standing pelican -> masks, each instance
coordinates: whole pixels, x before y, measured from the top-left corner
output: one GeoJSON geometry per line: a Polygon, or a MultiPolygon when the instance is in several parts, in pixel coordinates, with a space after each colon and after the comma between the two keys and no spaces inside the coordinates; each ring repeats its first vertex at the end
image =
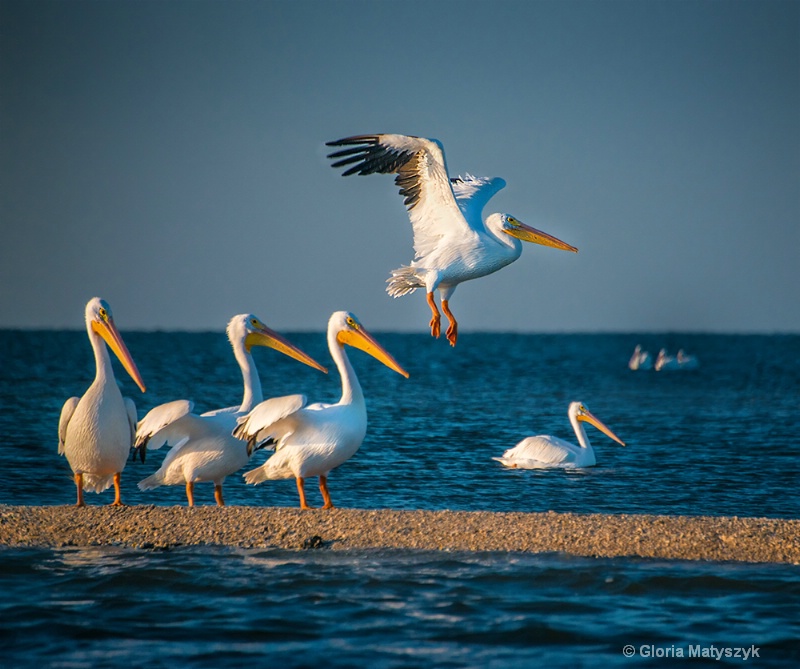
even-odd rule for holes
{"type": "Polygon", "coordinates": [[[432,337],[440,336],[440,315],[434,299],[434,290],[439,290],[442,309],[450,322],[445,336],[453,347],[457,342],[458,324],[449,307],[449,301],[459,283],[493,273],[518,259],[522,251],[521,240],[575,252],[576,248],[548,234],[527,226],[508,214],[494,213],[483,220],[482,211],[489,199],[506,184],[502,178],[478,178],[468,175],[464,178],[449,179],[442,143],[437,140],[394,134],[375,134],[346,137],[326,145],[351,147],[329,154],[335,168],[353,164],[343,174],[397,173],[396,182],[407,207],[413,230],[415,256],[410,265],[393,270],[388,281],[387,293],[396,298],[425,287],[432,316],[430,324],[432,337]]]}
{"type": "Polygon", "coordinates": [[[594,466],[596,461],[594,452],[584,428],[583,422],[588,422],[624,447],[624,442],[618,437],[603,423],[590,412],[585,405],[579,402],[572,402],[569,406],[568,413],[569,419],[579,442],[578,446],[554,436],[544,435],[528,437],[519,442],[515,447],[506,451],[501,458],[493,458],[508,467],[527,469],[554,468],[580,468],[594,466]]]}
{"type": "Polygon", "coordinates": [[[96,371],[95,379],[82,397],[70,397],[62,408],[59,423],[59,455],[65,455],[72,470],[77,491],[77,506],[85,506],[83,490],[92,490],[98,493],[104,491],[113,483],[115,490],[114,506],[121,506],[120,478],[133,443],[137,417],[135,405],[131,399],[123,398],[116,381],[108,352],[104,341],[119,359],[128,373],[144,393],[145,387],[139,372],[114,322],[109,304],[96,296],[88,302],[85,309],[85,319],[88,336],[94,352],[96,371]]]}
{"type": "Polygon", "coordinates": [[[306,396],[296,395],[268,400],[259,405],[247,416],[241,419],[233,435],[246,440],[253,447],[266,443],[275,449],[275,453],[261,466],[244,474],[247,483],[258,484],[269,479],[295,478],[302,509],[308,509],[304,489],[305,478],[317,476],[325,510],[333,507],[327,484],[327,477],[330,471],[345,462],[357,452],[366,434],[367,418],[365,399],[354,370],[344,349],[345,345],[356,347],[368,353],[391,369],[408,378],[408,374],[364,328],[353,314],[339,310],[329,320],[327,334],[328,346],[342,380],[342,396],[337,404],[307,404],[306,396]]]}
{"type": "Polygon", "coordinates": [[[143,460],[147,449],[159,449],[166,443],[173,445],[157,472],[138,483],[140,490],[148,490],[163,485],[185,484],[188,506],[194,506],[194,486],[196,482],[213,481],[215,486],[215,499],[219,507],[224,505],[222,486],[224,479],[238,470],[247,463],[252,452],[249,444],[233,437],[231,433],[238,418],[250,412],[263,398],[261,383],[251,352],[251,346],[259,345],[273,348],[301,362],[327,373],[326,369],[264,324],[250,313],[233,316],[227,327],[227,335],[242,373],[244,389],[241,405],[208,412],[198,415],[192,413],[193,403],[186,400],[178,400],[155,407],[139,423],[135,445],[143,460]]]}

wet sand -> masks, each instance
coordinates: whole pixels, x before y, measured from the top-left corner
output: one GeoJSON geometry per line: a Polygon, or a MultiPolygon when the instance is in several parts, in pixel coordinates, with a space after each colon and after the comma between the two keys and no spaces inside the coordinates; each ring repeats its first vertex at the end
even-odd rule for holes
{"type": "Polygon", "coordinates": [[[650,558],[800,564],[800,520],[724,517],[702,517],[544,513],[514,513],[338,509],[304,511],[288,508],[215,506],[185,507],[132,506],[128,507],[89,506],[80,509],[72,506],[0,506],[0,545],[53,547],[111,545],[149,549],[168,549],[180,546],[220,546],[298,549],[323,548],[327,549],[382,548],[461,551],[519,551],[532,553],[561,552],[578,556],[609,557],[637,556],[650,558]]]}

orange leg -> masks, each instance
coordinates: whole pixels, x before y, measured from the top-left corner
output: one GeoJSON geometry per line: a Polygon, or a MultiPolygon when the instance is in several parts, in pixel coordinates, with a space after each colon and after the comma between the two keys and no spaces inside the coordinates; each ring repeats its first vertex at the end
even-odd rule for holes
{"type": "Polygon", "coordinates": [[[193,507],[194,505],[193,486],[193,482],[187,480],[186,487],[186,493],[189,507],[193,507]]]}
{"type": "Polygon", "coordinates": [[[304,488],[304,479],[301,477],[296,477],[296,482],[299,495],[300,499],[300,508],[305,510],[314,508],[307,505],[304,488]]]}
{"type": "Polygon", "coordinates": [[[76,473],[74,478],[77,490],[77,501],[76,506],[81,507],[85,506],[84,498],[83,493],[83,476],[81,472],[76,473]]]}
{"type": "Polygon", "coordinates": [[[449,326],[446,332],[446,336],[452,347],[456,345],[458,334],[458,325],[456,320],[450,309],[448,300],[442,300],[442,309],[449,321],[449,326]]]}
{"type": "Polygon", "coordinates": [[[124,506],[121,500],[121,492],[120,487],[121,473],[117,472],[114,476],[115,501],[110,506],[124,506]]]}
{"type": "Polygon", "coordinates": [[[329,492],[327,484],[327,476],[319,476],[319,486],[324,502],[323,509],[330,509],[334,508],[329,492]]]}
{"type": "Polygon", "coordinates": [[[431,328],[431,336],[438,338],[440,335],[440,321],[441,319],[440,314],[436,306],[433,292],[427,292],[427,301],[432,313],[432,318],[429,324],[431,328]]]}
{"type": "Polygon", "coordinates": [[[221,507],[225,505],[222,493],[222,484],[215,484],[215,489],[214,494],[217,505],[221,507]]]}

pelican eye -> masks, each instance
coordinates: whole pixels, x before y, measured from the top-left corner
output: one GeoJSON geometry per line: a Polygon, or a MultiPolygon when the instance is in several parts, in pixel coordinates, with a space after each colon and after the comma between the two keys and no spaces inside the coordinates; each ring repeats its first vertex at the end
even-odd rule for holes
{"type": "Polygon", "coordinates": [[[250,320],[251,324],[251,325],[255,327],[259,327],[259,323],[257,319],[254,318],[250,320]]]}
{"type": "Polygon", "coordinates": [[[108,320],[108,314],[106,309],[102,307],[101,307],[98,312],[99,316],[104,320],[108,320]]]}
{"type": "Polygon", "coordinates": [[[358,324],[352,317],[348,317],[346,321],[348,326],[354,329],[358,329],[358,324]]]}

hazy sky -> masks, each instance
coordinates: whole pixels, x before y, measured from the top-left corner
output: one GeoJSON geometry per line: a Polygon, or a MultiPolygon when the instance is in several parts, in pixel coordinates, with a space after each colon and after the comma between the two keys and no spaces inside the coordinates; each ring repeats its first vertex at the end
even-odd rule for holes
{"type": "Polygon", "coordinates": [[[441,1],[0,2],[0,327],[82,327],[84,303],[95,294],[109,299],[121,329],[222,329],[232,314],[252,310],[277,330],[323,330],[332,310],[352,309],[371,330],[426,331],[429,311],[421,291],[393,301],[383,290],[390,270],[413,259],[411,228],[391,176],[343,177],[329,166],[324,142],[355,133],[392,132],[436,137],[444,143],[451,172],[504,177],[508,183],[485,211],[505,211],[580,248],[577,255],[527,244],[519,261],[491,276],[461,285],[451,301],[462,331],[800,331],[800,2],[441,1]]]}

